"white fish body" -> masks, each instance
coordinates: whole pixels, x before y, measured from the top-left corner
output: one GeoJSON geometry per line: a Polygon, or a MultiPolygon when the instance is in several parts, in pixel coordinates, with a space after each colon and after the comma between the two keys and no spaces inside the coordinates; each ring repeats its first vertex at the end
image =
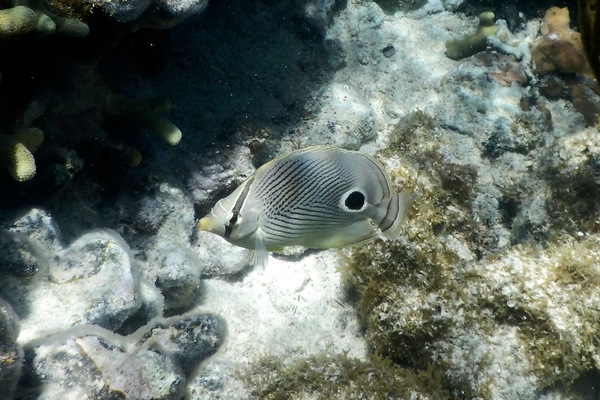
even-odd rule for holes
{"type": "Polygon", "coordinates": [[[267,251],[280,251],[289,246],[301,246],[311,248],[334,248],[358,244],[382,235],[387,238],[396,237],[409,209],[410,197],[406,192],[396,193],[388,175],[374,159],[362,153],[331,147],[316,146],[296,151],[272,160],[259,168],[230,195],[218,201],[209,214],[198,221],[199,229],[220,235],[232,244],[255,250],[255,264],[264,266],[268,257],[267,251]]]}

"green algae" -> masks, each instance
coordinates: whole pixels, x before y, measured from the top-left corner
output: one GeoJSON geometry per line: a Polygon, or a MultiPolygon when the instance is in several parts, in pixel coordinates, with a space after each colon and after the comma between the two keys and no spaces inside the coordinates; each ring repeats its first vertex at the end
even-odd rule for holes
{"type": "Polygon", "coordinates": [[[323,399],[339,399],[343,398],[384,400],[385,399],[441,399],[448,398],[448,393],[441,385],[441,377],[432,369],[414,371],[400,367],[387,360],[374,357],[365,361],[347,357],[344,353],[332,356],[322,355],[309,357],[287,364],[284,359],[275,357],[265,357],[254,364],[240,376],[244,382],[253,388],[251,393],[254,398],[276,400],[308,398],[323,399]]]}

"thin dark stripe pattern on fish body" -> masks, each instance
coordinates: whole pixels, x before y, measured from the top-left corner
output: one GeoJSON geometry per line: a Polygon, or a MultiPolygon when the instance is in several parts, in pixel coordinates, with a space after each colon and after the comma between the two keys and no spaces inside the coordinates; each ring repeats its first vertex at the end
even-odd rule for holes
{"type": "MultiPolygon", "coordinates": [[[[299,246],[315,248],[329,248],[353,245],[381,236],[392,238],[399,234],[400,226],[408,212],[410,196],[403,192],[397,193],[392,186],[389,176],[375,160],[365,154],[333,147],[316,146],[296,151],[273,160],[258,169],[230,195],[216,203],[211,212],[198,222],[198,228],[220,235],[233,244],[252,249],[256,252],[280,251],[289,246],[299,246]]],[[[255,262],[264,264],[267,258],[265,254],[255,254],[255,262]]]]}

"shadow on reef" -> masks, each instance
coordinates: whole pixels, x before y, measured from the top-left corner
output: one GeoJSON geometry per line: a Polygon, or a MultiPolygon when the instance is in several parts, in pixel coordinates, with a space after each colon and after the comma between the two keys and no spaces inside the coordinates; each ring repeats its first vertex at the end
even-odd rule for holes
{"type": "Polygon", "coordinates": [[[148,193],[165,180],[181,187],[183,179],[177,172],[186,171],[190,153],[201,154],[208,145],[216,142],[228,143],[240,132],[258,159],[268,148],[268,142],[295,121],[307,117],[303,106],[312,93],[328,80],[339,65],[330,61],[337,46],[326,41],[294,2],[210,2],[206,10],[173,29],[136,28],[134,23],[120,23],[98,13],[85,16],[91,31],[87,37],[79,38],[30,34],[0,40],[0,74],[0,132],[7,137],[22,128],[36,127],[43,132],[44,142],[35,153],[35,177],[21,182],[0,169],[0,209],[42,203],[60,219],[94,210],[84,218],[86,227],[97,225],[112,226],[118,222],[97,217],[102,204],[111,205],[124,187],[137,187],[148,193]],[[166,146],[161,140],[175,146],[180,137],[184,142],[177,147],[166,146]],[[65,204],[72,205],[66,213],[65,204]]]}

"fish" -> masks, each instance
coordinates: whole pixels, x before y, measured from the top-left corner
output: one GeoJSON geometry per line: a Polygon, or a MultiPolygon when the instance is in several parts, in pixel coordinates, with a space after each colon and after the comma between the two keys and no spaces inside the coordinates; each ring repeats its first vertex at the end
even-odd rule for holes
{"type": "Polygon", "coordinates": [[[260,167],[228,196],[218,201],[209,213],[197,222],[198,229],[216,234],[232,244],[254,250],[254,266],[266,267],[269,252],[281,252],[288,248],[299,247],[325,249],[357,245],[379,237],[390,239],[397,237],[400,233],[410,207],[411,195],[406,191],[396,191],[389,176],[381,165],[371,156],[358,152],[330,146],[314,146],[294,151],[272,160],[260,167]]]}

